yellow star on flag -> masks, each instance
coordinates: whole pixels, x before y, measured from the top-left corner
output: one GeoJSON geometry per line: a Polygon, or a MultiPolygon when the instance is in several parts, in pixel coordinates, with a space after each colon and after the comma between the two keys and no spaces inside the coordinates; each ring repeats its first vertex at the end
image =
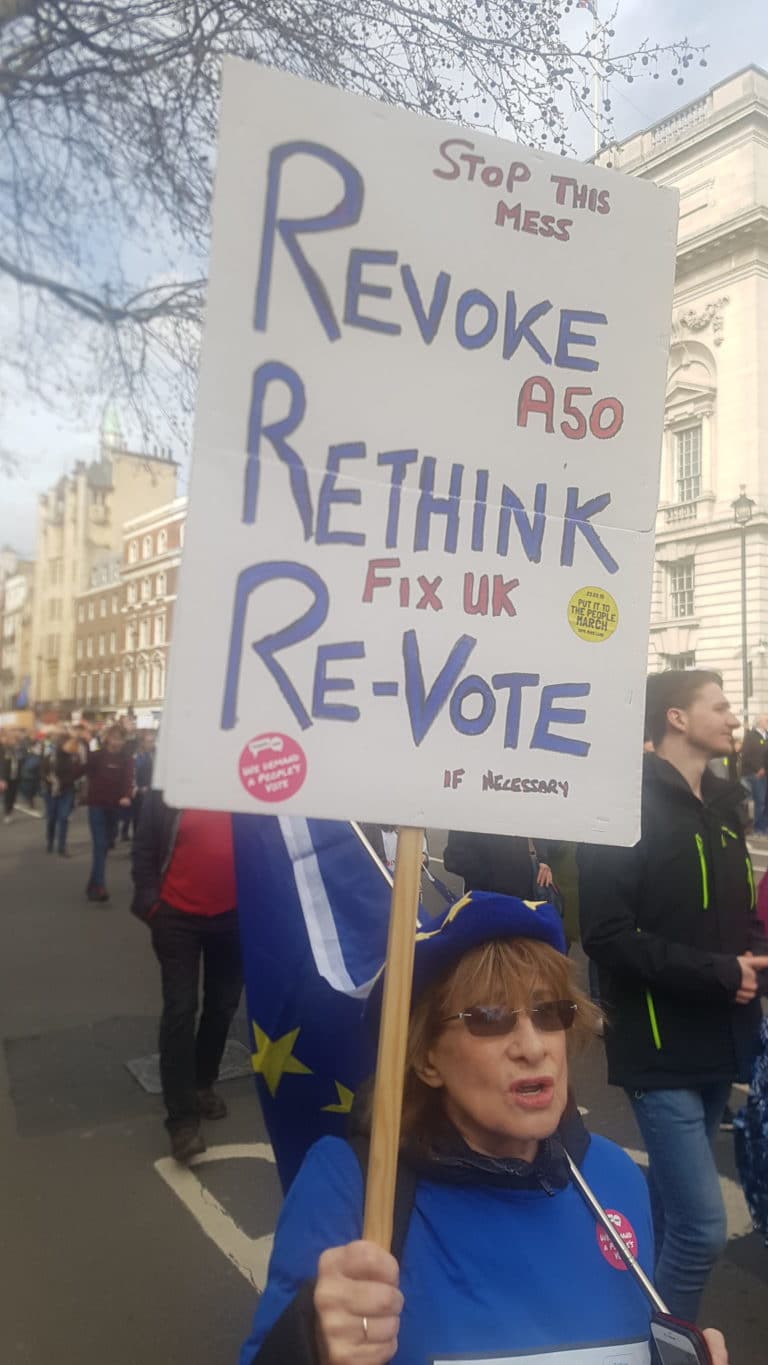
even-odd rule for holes
{"type": "Polygon", "coordinates": [[[322,1108],[322,1112],[345,1114],[350,1114],[354,1098],[354,1092],[350,1090],[337,1081],[335,1083],[338,1099],[338,1103],[334,1104],[330,1104],[322,1108]]]}
{"type": "Polygon", "coordinates": [[[273,1099],[285,1074],[312,1074],[311,1070],[292,1055],[294,1046],[300,1031],[299,1027],[274,1041],[252,1020],[256,1051],[250,1056],[254,1072],[263,1076],[273,1099]]]}

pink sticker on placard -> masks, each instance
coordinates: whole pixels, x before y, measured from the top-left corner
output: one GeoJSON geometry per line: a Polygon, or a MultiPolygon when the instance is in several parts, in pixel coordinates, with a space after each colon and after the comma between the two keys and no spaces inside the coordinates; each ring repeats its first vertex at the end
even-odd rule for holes
{"type": "Polygon", "coordinates": [[[242,784],[252,797],[259,800],[272,803],[284,801],[299,791],[305,780],[307,769],[306,756],[301,746],[286,735],[276,732],[269,732],[255,737],[247,743],[240,756],[239,763],[239,773],[242,784]]]}
{"type": "MultiPolygon", "coordinates": [[[[630,1252],[636,1258],[638,1254],[637,1240],[633,1227],[622,1214],[614,1210],[606,1210],[606,1214],[630,1252]]],[[[608,1263],[617,1269],[624,1271],[627,1267],[605,1230],[597,1224],[596,1233],[599,1247],[603,1256],[608,1263]]]]}

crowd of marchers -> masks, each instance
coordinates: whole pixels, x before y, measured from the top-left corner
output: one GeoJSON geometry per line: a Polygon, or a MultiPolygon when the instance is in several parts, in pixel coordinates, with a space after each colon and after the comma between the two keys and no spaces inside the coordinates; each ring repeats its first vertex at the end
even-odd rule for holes
{"type": "MultiPolygon", "coordinates": [[[[443,865],[463,880],[466,895],[417,940],[392,1254],[364,1241],[362,1218],[369,1108],[358,1107],[354,1142],[328,1137],[311,1149],[285,1200],[266,1284],[240,1364],[383,1365],[454,1357],[491,1359],[588,1343],[643,1343],[651,1330],[649,1305],[599,1234],[571,1176],[576,1165],[676,1319],[695,1324],[707,1278],[724,1247],[727,1225],[713,1147],[735,1082],[749,1081],[759,1044],[762,994],[768,989],[768,942],[746,837],[767,835],[768,718],[761,717],[738,751],[733,739],[739,725],[716,674],[699,670],[656,674],[648,678],[640,840],[632,848],[578,847],[533,839],[450,831],[443,865]],[[609,1084],[624,1089],[648,1154],[647,1181],[623,1152],[586,1130],[567,1079],[570,1055],[601,1034],[607,1054],[609,1084]],[[589,996],[579,988],[568,949],[578,936],[591,963],[589,996]]],[[[141,793],[143,808],[133,842],[134,913],[148,924],[161,971],[160,1065],[172,1152],[183,1163],[205,1149],[202,1120],[226,1116],[226,1104],[214,1088],[228,1031],[242,991],[231,817],[213,812],[173,810],[138,777],[141,753],[127,754],[127,735],[113,725],[96,751],[82,729],[59,735],[45,756],[48,809],[85,779],[95,861],[88,894],[103,888],[100,863],[141,793]],[[198,1018],[200,964],[204,972],[203,1008],[198,1018]]],[[[372,851],[392,866],[396,833],[394,826],[365,826],[372,851]]],[[[6,789],[21,773],[13,736],[5,738],[2,774],[6,789]]],[[[714,1329],[699,1339],[714,1365],[727,1365],[727,1349],[714,1329]]],[[[365,1013],[375,1032],[380,1005],[375,988],[365,1013]]],[[[49,816],[46,829],[50,849],[60,826],[49,816]]]]}

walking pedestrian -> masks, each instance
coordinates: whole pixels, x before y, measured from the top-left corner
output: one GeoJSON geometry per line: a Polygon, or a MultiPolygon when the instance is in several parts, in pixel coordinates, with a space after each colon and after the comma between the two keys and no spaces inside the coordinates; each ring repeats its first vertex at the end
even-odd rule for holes
{"type": "Polygon", "coordinates": [[[609,1017],[605,1033],[609,1083],[626,1089],[647,1149],[657,1258],[656,1285],[675,1316],[695,1322],[705,1282],[726,1241],[726,1219],[712,1146],[734,1080],[748,1080],[758,1036],[760,973],[768,967],[768,942],[756,917],[753,872],[738,814],[743,789],[714,777],[707,765],[712,756],[729,753],[737,721],[723,693],[719,675],[702,670],[659,672],[648,679],[646,717],[655,752],[644,756],[641,840],[631,849],[582,846],[579,851],[582,941],[586,952],[598,965],[601,1003],[609,1017]]]}
{"type": "Polygon", "coordinates": [[[132,815],[134,838],[138,828],[144,800],[151,788],[155,753],[155,737],[153,733],[146,733],[140,738],[134,762],[134,770],[135,790],[132,806],[132,815]]]}
{"type": "Polygon", "coordinates": [[[89,900],[102,903],[110,899],[105,885],[107,852],[114,846],[119,816],[123,810],[130,807],[133,793],[133,760],[124,751],[124,734],[121,727],[114,725],[105,730],[103,747],[89,753],[87,769],[88,785],[88,816],[93,852],[91,869],[86,891],[89,900]]]}
{"type": "Polygon", "coordinates": [[[44,797],[46,809],[46,849],[49,854],[53,852],[55,842],[59,856],[67,858],[71,856],[67,848],[68,824],[74,804],[76,784],[82,774],[83,766],[78,751],[77,740],[65,733],[58,736],[54,749],[42,759],[42,776],[44,797]]]}
{"type": "Polygon", "coordinates": [[[753,821],[755,835],[762,837],[768,836],[768,811],[766,807],[766,796],[768,788],[768,781],[766,777],[766,767],[768,760],[768,716],[762,715],[757,718],[755,726],[748,730],[744,739],[741,755],[741,774],[752,798],[754,810],[753,821]]]}
{"type": "Polygon", "coordinates": [[[540,890],[549,888],[553,881],[551,870],[546,860],[546,845],[520,836],[450,830],[443,856],[445,870],[463,878],[466,891],[481,890],[527,899],[535,899],[540,890]]]}
{"type": "Polygon", "coordinates": [[[7,734],[0,753],[0,786],[3,792],[4,812],[4,823],[9,824],[13,817],[13,813],[20,782],[24,751],[20,733],[12,731],[7,734]]]}
{"type": "Polygon", "coordinates": [[[33,739],[27,744],[21,766],[19,790],[21,796],[26,800],[30,811],[34,811],[36,798],[40,792],[43,756],[43,745],[41,739],[33,739]]]}
{"type": "Polygon", "coordinates": [[[161,1079],[172,1153],[182,1163],[206,1149],[199,1120],[225,1118],[228,1106],[214,1089],[229,1029],[242,993],[243,973],[238,929],[231,817],[225,813],[190,810],[178,811],[167,806],[158,792],[150,791],[145,797],[139,826],[132,850],[134,893],[131,911],[150,926],[154,951],[160,964],[163,1004],[159,1035],[161,1079]],[[203,965],[203,1000],[200,1021],[196,1029],[201,958],[203,965]]]}

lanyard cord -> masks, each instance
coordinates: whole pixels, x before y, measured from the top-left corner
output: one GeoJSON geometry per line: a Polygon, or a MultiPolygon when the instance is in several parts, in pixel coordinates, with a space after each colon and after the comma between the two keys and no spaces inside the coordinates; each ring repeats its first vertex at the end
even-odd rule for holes
{"type": "Polygon", "coordinates": [[[664,1302],[630,1250],[610,1220],[569,1154],[565,1150],[565,1155],[572,1179],[596,1220],[604,1230],[627,1267],[654,1308],[661,1313],[668,1314],[668,1310],[664,1302]]]}

